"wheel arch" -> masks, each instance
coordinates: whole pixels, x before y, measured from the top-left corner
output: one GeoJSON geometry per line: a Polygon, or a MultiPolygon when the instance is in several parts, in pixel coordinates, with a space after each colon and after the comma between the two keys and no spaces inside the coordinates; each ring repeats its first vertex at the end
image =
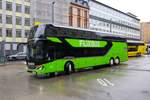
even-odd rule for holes
{"type": "Polygon", "coordinates": [[[65,68],[68,63],[71,63],[73,68],[73,71],[75,71],[75,66],[72,60],[67,60],[64,65],[64,70],[65,72],[65,68]]]}

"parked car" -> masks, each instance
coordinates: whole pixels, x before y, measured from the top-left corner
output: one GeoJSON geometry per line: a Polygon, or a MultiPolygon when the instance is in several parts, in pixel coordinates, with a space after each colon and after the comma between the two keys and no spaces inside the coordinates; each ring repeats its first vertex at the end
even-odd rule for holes
{"type": "Polygon", "coordinates": [[[26,58],[26,53],[22,52],[18,52],[20,53],[17,53],[13,55],[9,55],[7,58],[7,60],[25,60],[26,58]]]}

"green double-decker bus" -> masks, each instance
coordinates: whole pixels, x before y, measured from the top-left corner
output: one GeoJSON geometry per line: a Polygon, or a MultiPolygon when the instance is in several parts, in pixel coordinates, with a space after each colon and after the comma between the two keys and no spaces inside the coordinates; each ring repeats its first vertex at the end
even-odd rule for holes
{"type": "Polygon", "coordinates": [[[27,71],[33,73],[37,75],[41,75],[46,74],[58,72],[64,72],[67,74],[69,74],[78,70],[82,68],[88,68],[96,66],[105,65],[117,65],[128,60],[127,48],[127,44],[126,39],[118,37],[100,35],[103,34],[100,32],[83,29],[72,28],[68,27],[56,26],[49,24],[42,24],[44,25],[35,26],[32,28],[29,34],[27,46],[27,60],[26,58],[27,64],[27,71]]]}

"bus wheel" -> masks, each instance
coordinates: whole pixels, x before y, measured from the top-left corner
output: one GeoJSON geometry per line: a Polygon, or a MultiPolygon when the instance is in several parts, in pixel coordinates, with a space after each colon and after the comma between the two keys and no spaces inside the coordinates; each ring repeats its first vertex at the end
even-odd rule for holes
{"type": "Polygon", "coordinates": [[[49,77],[55,77],[55,72],[51,73],[49,73],[49,77]]]}
{"type": "Polygon", "coordinates": [[[140,57],[141,55],[141,53],[137,53],[137,55],[135,56],[140,57]]]}
{"type": "Polygon", "coordinates": [[[72,62],[67,62],[65,65],[65,66],[64,70],[66,75],[68,75],[72,73],[74,69],[73,64],[72,62]]]}
{"type": "Polygon", "coordinates": [[[109,65],[112,66],[115,64],[114,59],[112,57],[109,61],[109,65]]]}
{"type": "Polygon", "coordinates": [[[16,61],[17,60],[15,56],[14,58],[13,56],[12,61],[16,61]]]}
{"type": "Polygon", "coordinates": [[[118,65],[120,64],[120,60],[118,56],[116,59],[115,57],[115,64],[118,65]]]}

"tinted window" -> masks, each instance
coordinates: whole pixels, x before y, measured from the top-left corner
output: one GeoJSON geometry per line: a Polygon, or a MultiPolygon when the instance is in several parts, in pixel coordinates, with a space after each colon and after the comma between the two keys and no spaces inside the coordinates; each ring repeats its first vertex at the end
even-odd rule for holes
{"type": "Polygon", "coordinates": [[[138,50],[138,46],[130,46],[132,47],[128,47],[128,52],[138,51],[136,50],[138,50]]]}
{"type": "Polygon", "coordinates": [[[52,25],[47,25],[45,31],[45,35],[48,36],[58,36],[58,32],[56,28],[51,26],[52,25]]]}
{"type": "Polygon", "coordinates": [[[97,33],[93,32],[87,31],[82,30],[72,29],[60,27],[54,27],[50,25],[47,25],[46,30],[45,32],[46,36],[52,36],[65,37],[80,38],[93,39],[97,39],[101,37],[95,34],[97,33]]]}
{"type": "Polygon", "coordinates": [[[144,43],[128,43],[128,46],[135,46],[144,45],[144,43]]]}
{"type": "Polygon", "coordinates": [[[45,33],[46,33],[46,36],[50,36],[65,37],[77,38],[92,39],[101,39],[115,41],[121,41],[126,42],[126,39],[125,39],[118,37],[114,37],[110,36],[108,37],[102,37],[101,34],[103,33],[88,31],[75,29],[60,27],[55,27],[51,25],[47,25],[45,33]]]}

